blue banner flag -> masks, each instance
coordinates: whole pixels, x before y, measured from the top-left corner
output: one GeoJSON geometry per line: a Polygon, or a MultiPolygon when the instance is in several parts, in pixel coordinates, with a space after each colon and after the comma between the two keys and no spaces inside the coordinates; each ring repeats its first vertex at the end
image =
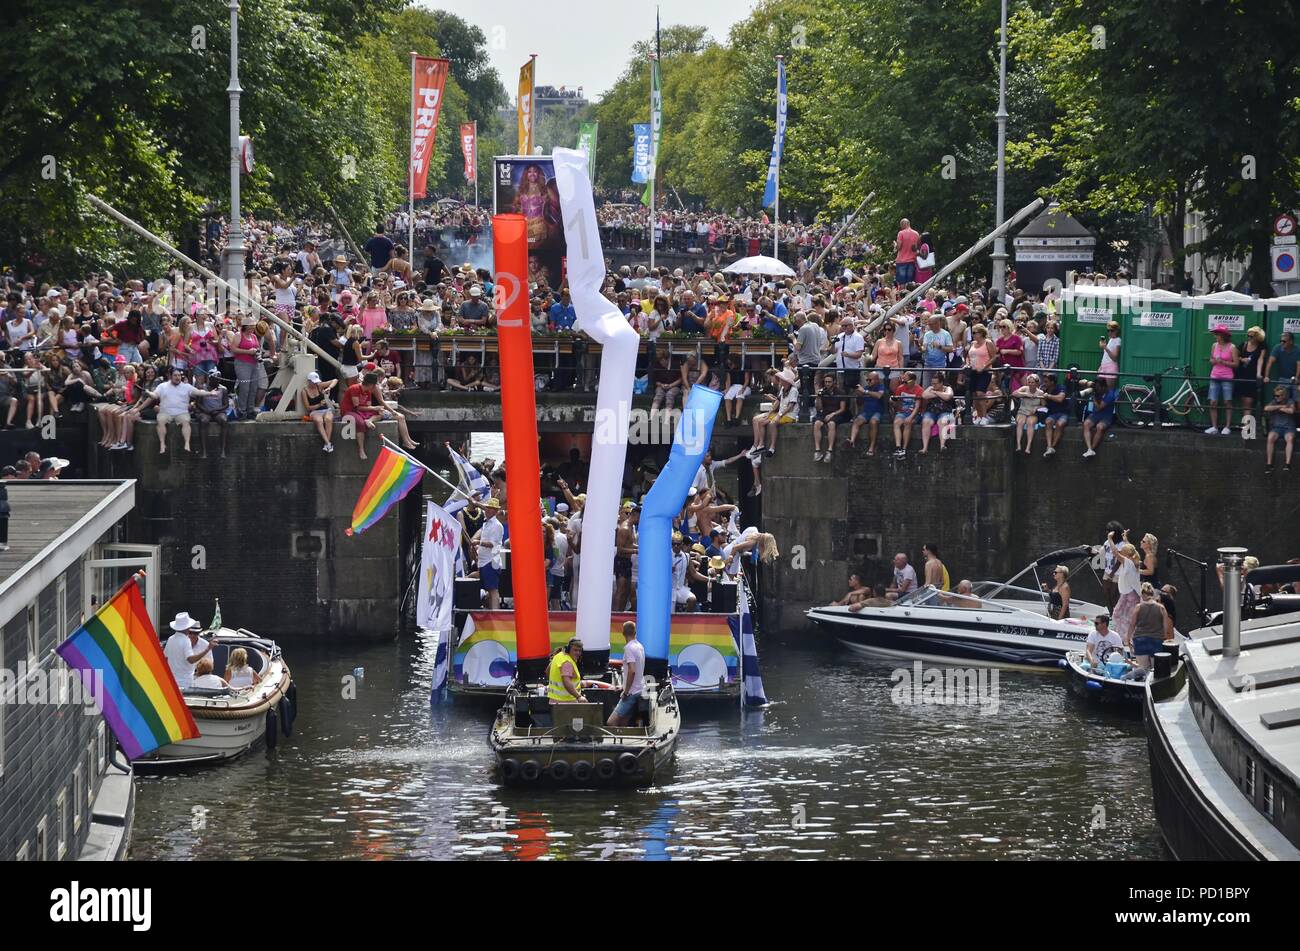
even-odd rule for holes
{"type": "Polygon", "coordinates": [[[787,93],[784,60],[778,60],[778,80],[776,126],[773,149],[770,159],[763,201],[763,207],[769,207],[775,204],[777,198],[778,178],[783,152],[787,120],[787,93]]]}
{"type": "Polygon", "coordinates": [[[650,180],[651,147],[651,123],[638,123],[633,125],[634,133],[634,162],[631,182],[643,184],[650,180]]]}

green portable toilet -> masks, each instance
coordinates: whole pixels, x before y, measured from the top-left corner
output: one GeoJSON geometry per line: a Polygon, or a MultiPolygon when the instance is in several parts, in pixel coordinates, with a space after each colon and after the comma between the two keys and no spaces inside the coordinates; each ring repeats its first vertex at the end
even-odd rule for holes
{"type": "Polygon", "coordinates": [[[1283,331],[1291,331],[1300,341],[1300,293],[1266,300],[1265,305],[1267,320],[1265,327],[1268,346],[1270,350],[1280,342],[1280,336],[1283,331]]]}
{"type": "MultiPolygon", "coordinates": [[[[1209,357],[1215,340],[1211,332],[1215,326],[1222,325],[1227,327],[1231,334],[1231,340],[1241,350],[1245,344],[1247,330],[1253,326],[1264,327],[1266,321],[1265,304],[1261,299],[1230,291],[1225,291],[1189,299],[1193,322],[1191,358],[1192,375],[1198,377],[1208,377],[1210,373],[1209,357]]],[[[1204,389],[1209,384],[1201,383],[1200,388],[1204,389]]]]}
{"type": "Polygon", "coordinates": [[[1094,285],[1077,284],[1062,291],[1059,320],[1060,326],[1061,348],[1058,366],[1065,368],[1074,365],[1085,371],[1096,371],[1100,365],[1101,355],[1099,339],[1107,336],[1106,325],[1112,321],[1119,321],[1127,308],[1128,286],[1094,285]]]}
{"type": "MultiPolygon", "coordinates": [[[[1136,388],[1148,385],[1143,377],[1159,374],[1168,374],[1161,381],[1160,400],[1173,398],[1185,381],[1185,376],[1177,370],[1190,364],[1193,326],[1187,299],[1172,292],[1131,287],[1125,312],[1121,318],[1120,387],[1131,387],[1120,395],[1134,399],[1140,398],[1136,388]]],[[[1133,418],[1130,400],[1122,400],[1118,411],[1126,418],[1133,418]]]]}

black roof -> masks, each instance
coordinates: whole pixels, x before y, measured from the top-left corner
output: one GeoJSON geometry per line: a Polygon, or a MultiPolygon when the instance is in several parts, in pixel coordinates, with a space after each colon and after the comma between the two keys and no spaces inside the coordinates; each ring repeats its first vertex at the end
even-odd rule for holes
{"type": "Polygon", "coordinates": [[[1017,234],[1018,238],[1077,237],[1093,237],[1092,233],[1073,217],[1060,211],[1057,206],[1051,205],[1036,217],[1017,234]]]}

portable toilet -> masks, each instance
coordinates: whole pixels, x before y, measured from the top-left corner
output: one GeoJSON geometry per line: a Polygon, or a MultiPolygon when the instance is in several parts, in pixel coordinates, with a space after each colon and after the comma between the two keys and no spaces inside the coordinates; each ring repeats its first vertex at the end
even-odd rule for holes
{"type": "Polygon", "coordinates": [[[1300,293],[1266,300],[1265,305],[1267,321],[1265,328],[1269,350],[1280,343],[1281,332],[1290,331],[1300,342],[1300,293]]]}
{"type": "Polygon", "coordinates": [[[1074,365],[1085,371],[1096,371],[1100,365],[1101,353],[1099,341],[1107,336],[1107,324],[1113,321],[1120,322],[1127,307],[1130,288],[1126,285],[1091,285],[1077,284],[1062,291],[1059,321],[1060,325],[1061,350],[1058,365],[1063,368],[1074,365]]]}
{"type": "MultiPolygon", "coordinates": [[[[1190,364],[1193,327],[1187,300],[1184,296],[1166,291],[1131,287],[1127,298],[1128,306],[1121,320],[1120,385],[1147,385],[1144,377],[1162,373],[1160,400],[1167,400],[1173,397],[1185,381],[1185,376],[1177,370],[1190,364]]],[[[1123,402],[1119,409],[1122,416],[1129,416],[1129,404],[1123,402]]]]}
{"type": "Polygon", "coordinates": [[[1252,326],[1264,326],[1266,321],[1265,302],[1261,299],[1230,291],[1223,291],[1189,299],[1193,325],[1191,358],[1192,376],[1208,377],[1210,373],[1210,353],[1214,343],[1213,328],[1220,325],[1226,326],[1239,350],[1245,346],[1247,330],[1252,326]]]}

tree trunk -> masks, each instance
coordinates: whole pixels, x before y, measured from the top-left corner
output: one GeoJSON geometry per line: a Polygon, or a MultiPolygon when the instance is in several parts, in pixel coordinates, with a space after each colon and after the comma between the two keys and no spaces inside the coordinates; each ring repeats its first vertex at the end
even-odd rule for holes
{"type": "Polygon", "coordinates": [[[1272,285],[1271,229],[1271,221],[1268,227],[1256,226],[1251,232],[1251,258],[1248,272],[1249,276],[1251,293],[1263,297],[1274,297],[1272,285]]]}

